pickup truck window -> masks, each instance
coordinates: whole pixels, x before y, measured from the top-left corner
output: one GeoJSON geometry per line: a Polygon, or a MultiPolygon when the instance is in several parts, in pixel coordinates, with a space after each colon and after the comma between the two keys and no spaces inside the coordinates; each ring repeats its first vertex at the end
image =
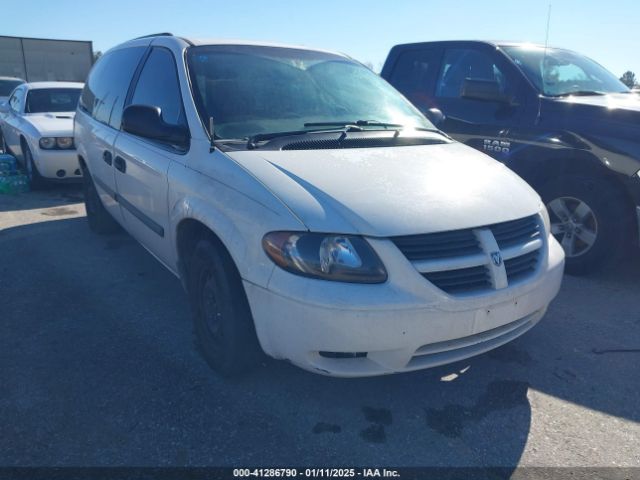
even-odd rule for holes
{"type": "Polygon", "coordinates": [[[536,47],[520,47],[504,47],[505,52],[536,87],[539,92],[547,96],[565,96],[573,93],[582,94],[626,93],[630,90],[612,74],[594,61],[584,56],[562,49],[536,47]]]}
{"type": "Polygon", "coordinates": [[[206,126],[213,117],[217,139],[241,139],[271,132],[297,131],[305,128],[305,124],[315,124],[323,122],[341,123],[347,121],[364,120],[410,127],[434,128],[422,114],[377,75],[362,65],[347,58],[329,53],[285,48],[237,45],[190,47],[187,56],[194,97],[202,120],[206,126]]]}
{"type": "Polygon", "coordinates": [[[438,63],[439,59],[437,50],[429,49],[431,50],[410,50],[400,54],[392,73],[389,81],[414,104],[423,107],[430,105],[429,96],[433,83],[433,79],[437,73],[438,63]]]}
{"type": "Polygon", "coordinates": [[[465,79],[470,78],[475,79],[490,80],[498,83],[501,93],[507,93],[508,89],[507,81],[505,76],[495,63],[491,56],[486,53],[479,50],[471,49],[448,49],[445,54],[437,84],[436,97],[455,98],[460,97],[463,85],[465,79]]]}

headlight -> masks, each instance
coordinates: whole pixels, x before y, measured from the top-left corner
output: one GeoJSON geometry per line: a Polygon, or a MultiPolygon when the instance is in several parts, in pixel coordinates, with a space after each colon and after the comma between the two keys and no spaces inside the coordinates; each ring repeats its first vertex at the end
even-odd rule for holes
{"type": "Polygon", "coordinates": [[[71,137],[57,137],[56,140],[57,147],[61,149],[68,149],[73,147],[73,138],[71,137]]]}
{"type": "Polygon", "coordinates": [[[39,140],[39,144],[42,149],[48,149],[46,150],[55,149],[70,149],[74,147],[73,137],[44,137],[39,140]]]}
{"type": "Polygon", "coordinates": [[[387,273],[381,261],[373,249],[363,238],[356,236],[312,233],[302,232],[272,232],[264,236],[262,243],[266,253],[278,266],[292,273],[303,276],[327,280],[354,283],[381,283],[386,281],[387,273]]]}
{"type": "Polygon", "coordinates": [[[52,137],[44,137],[40,139],[39,143],[41,148],[46,149],[52,149],[56,147],[56,138],[52,137]]]}

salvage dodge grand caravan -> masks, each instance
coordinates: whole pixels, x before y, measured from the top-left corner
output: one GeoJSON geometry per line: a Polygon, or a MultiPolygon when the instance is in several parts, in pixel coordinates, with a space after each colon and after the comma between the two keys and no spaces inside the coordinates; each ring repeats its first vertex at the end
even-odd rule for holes
{"type": "Polygon", "coordinates": [[[191,302],[198,342],[209,365],[226,376],[245,370],[259,361],[261,351],[317,373],[340,376],[363,376],[415,370],[455,361],[490,350],[521,335],[539,321],[559,289],[564,265],[563,250],[549,233],[549,219],[538,195],[510,170],[480,152],[456,142],[439,131],[394,89],[364,66],[340,54],[282,46],[190,40],[164,34],[136,39],[108,51],[93,67],[79,103],[74,133],[83,173],[88,223],[95,232],[106,233],[121,225],[182,281],[191,302]]]}

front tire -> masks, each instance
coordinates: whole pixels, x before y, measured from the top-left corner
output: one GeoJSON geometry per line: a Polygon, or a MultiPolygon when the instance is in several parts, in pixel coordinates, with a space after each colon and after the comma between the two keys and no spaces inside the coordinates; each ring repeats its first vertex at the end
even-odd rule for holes
{"type": "Polygon", "coordinates": [[[625,242],[627,225],[626,204],[621,192],[603,178],[576,175],[566,175],[553,180],[542,187],[540,192],[549,212],[551,223],[551,232],[564,248],[566,257],[566,272],[573,275],[583,275],[597,270],[614,259],[625,247],[625,242]]]}
{"type": "Polygon", "coordinates": [[[102,235],[113,233],[119,230],[119,226],[103,205],[90,174],[88,170],[84,167],[83,172],[83,187],[86,213],[89,226],[91,230],[95,233],[102,235]]]}
{"type": "Polygon", "coordinates": [[[33,156],[29,147],[27,143],[23,142],[22,146],[24,162],[24,167],[32,190],[38,190],[43,189],[46,185],[45,179],[41,176],[33,159],[33,156]]]}
{"type": "Polygon", "coordinates": [[[247,372],[256,367],[262,354],[256,335],[252,316],[241,279],[233,261],[222,245],[206,238],[197,242],[188,270],[188,292],[194,318],[194,325],[197,342],[203,356],[212,369],[227,377],[247,372]]]}

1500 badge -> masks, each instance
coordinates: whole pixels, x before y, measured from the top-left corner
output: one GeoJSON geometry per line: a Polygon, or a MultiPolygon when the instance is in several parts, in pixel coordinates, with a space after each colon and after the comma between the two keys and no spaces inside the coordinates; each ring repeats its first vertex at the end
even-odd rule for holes
{"type": "Polygon", "coordinates": [[[497,153],[508,154],[510,151],[511,142],[507,141],[487,139],[483,139],[483,150],[489,152],[493,152],[497,153]]]}

